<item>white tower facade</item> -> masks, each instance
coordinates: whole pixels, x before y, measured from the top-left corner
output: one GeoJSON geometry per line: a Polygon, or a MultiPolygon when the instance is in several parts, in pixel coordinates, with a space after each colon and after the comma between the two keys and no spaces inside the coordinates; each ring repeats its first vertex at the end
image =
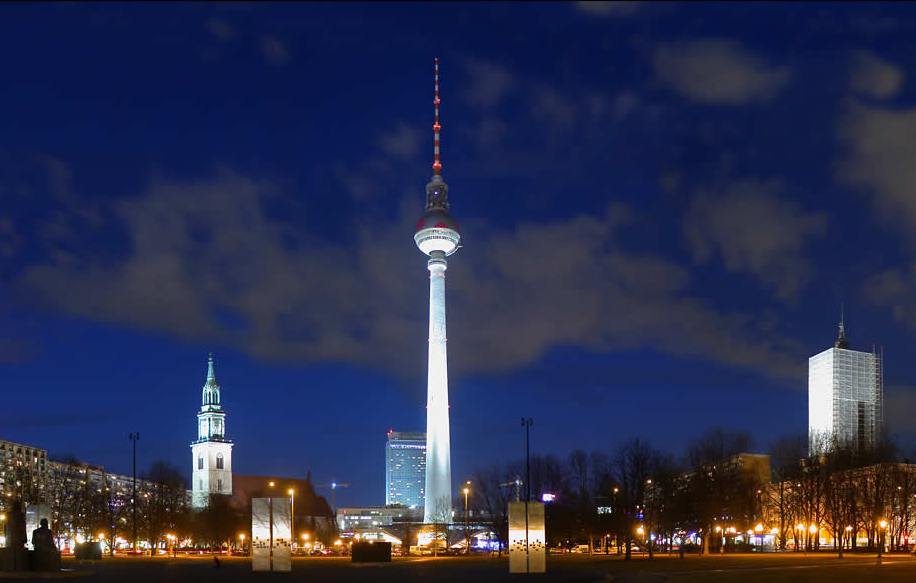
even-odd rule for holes
{"type": "Polygon", "coordinates": [[[879,444],[883,431],[883,398],[882,359],[878,353],[850,350],[845,335],[844,323],[840,322],[838,340],[833,347],[809,358],[809,455],[817,455],[835,447],[863,450],[869,449],[879,444]]]}
{"type": "Polygon", "coordinates": [[[194,508],[202,508],[207,506],[211,495],[232,495],[232,442],[226,438],[226,415],[221,405],[221,388],[216,379],[213,356],[209,354],[207,378],[202,390],[202,407],[197,415],[198,439],[191,444],[192,454],[192,504],[194,508]]]}
{"type": "Polygon", "coordinates": [[[433,177],[426,187],[426,211],[418,223],[414,239],[419,249],[430,258],[427,263],[430,278],[428,363],[426,477],[425,482],[424,523],[447,523],[452,521],[450,446],[445,289],[446,257],[457,251],[460,241],[458,226],[449,213],[448,187],[442,178],[439,145],[440,125],[439,121],[438,58],[435,62],[434,125],[434,152],[433,177]]]}

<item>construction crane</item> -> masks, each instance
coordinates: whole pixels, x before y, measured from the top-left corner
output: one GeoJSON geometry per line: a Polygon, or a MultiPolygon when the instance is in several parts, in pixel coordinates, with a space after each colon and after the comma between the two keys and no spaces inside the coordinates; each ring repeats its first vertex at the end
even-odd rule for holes
{"type": "Polygon", "coordinates": [[[499,487],[515,487],[515,500],[520,502],[521,492],[521,487],[523,483],[519,476],[516,476],[515,480],[509,482],[501,483],[499,487]]]}
{"type": "Polygon", "coordinates": [[[346,488],[350,487],[350,483],[345,483],[333,481],[328,484],[318,484],[314,486],[317,488],[328,488],[331,490],[332,500],[331,504],[332,508],[332,512],[336,513],[336,490],[342,488],[346,488]]]}

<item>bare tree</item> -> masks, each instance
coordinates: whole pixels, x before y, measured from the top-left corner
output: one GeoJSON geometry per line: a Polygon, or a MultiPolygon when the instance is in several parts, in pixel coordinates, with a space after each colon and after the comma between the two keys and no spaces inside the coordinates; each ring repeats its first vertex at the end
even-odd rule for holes
{"type": "MultiPolygon", "coordinates": [[[[615,512],[619,512],[619,520],[617,536],[624,541],[626,561],[630,559],[636,526],[643,513],[648,482],[651,478],[657,454],[647,443],[638,439],[629,440],[619,447],[614,457],[613,468],[618,490],[617,502],[615,512]]],[[[644,528],[644,534],[648,539],[648,531],[644,528]]]]}
{"type": "Polygon", "coordinates": [[[143,521],[149,543],[153,549],[158,548],[169,531],[173,532],[184,526],[183,521],[186,517],[186,493],[185,484],[180,471],[166,462],[159,461],[153,463],[148,472],[143,475],[143,492],[138,494],[143,512],[143,521]]]}

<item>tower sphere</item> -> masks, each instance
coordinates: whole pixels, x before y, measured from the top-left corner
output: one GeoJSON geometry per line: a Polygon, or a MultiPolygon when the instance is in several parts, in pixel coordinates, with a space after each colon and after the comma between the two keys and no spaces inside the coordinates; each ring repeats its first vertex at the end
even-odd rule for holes
{"type": "Polygon", "coordinates": [[[427,210],[417,223],[417,231],[414,238],[419,249],[428,256],[437,251],[442,253],[446,256],[453,254],[458,248],[460,241],[460,237],[458,224],[445,210],[434,208],[427,210]]]}

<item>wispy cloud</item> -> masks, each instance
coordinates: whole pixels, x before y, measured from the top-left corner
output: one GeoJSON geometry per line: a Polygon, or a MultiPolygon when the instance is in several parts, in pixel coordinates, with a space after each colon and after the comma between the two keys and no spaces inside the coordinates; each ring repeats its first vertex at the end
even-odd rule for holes
{"type": "Polygon", "coordinates": [[[843,162],[837,165],[838,177],[843,184],[860,188],[871,197],[877,210],[889,223],[899,228],[912,242],[916,244],[916,197],[912,186],[916,183],[916,116],[916,108],[903,109],[872,106],[853,102],[840,122],[839,138],[845,151],[843,162]]]}
{"type": "Polygon", "coordinates": [[[286,65],[290,58],[290,54],[286,44],[276,37],[272,35],[267,35],[260,38],[259,43],[259,47],[262,55],[269,64],[279,67],[286,65]]]}
{"type": "Polygon", "coordinates": [[[210,35],[216,39],[222,41],[226,41],[233,40],[237,35],[237,31],[227,20],[217,17],[207,18],[204,24],[205,28],[210,35]]]}
{"type": "Polygon", "coordinates": [[[600,0],[576,1],[576,8],[585,13],[596,16],[605,17],[625,17],[633,15],[641,9],[644,9],[648,3],[646,2],[619,0],[604,1],[600,0]]]}
{"type": "Polygon", "coordinates": [[[878,99],[885,99],[893,97],[900,91],[904,80],[904,73],[900,68],[868,51],[860,51],[855,53],[852,59],[852,66],[850,74],[850,86],[853,91],[860,94],[878,99]]]}
{"type": "Polygon", "coordinates": [[[791,77],[789,68],[785,66],[775,66],[747,50],[743,45],[735,41],[723,39],[702,39],[661,44],[655,51],[653,59],[656,76],[664,84],[692,101],[711,104],[738,105],[765,102],[770,100],[786,87],[791,77]]]}
{"type": "Polygon", "coordinates": [[[684,231],[695,259],[700,262],[706,262],[719,255],[728,271],[750,274],[768,288],[773,289],[782,300],[794,300],[813,277],[813,266],[805,252],[806,244],[813,238],[823,235],[826,229],[826,216],[822,213],[807,213],[794,202],[780,199],[781,186],[775,181],[766,182],[747,180],[732,184],[720,193],[703,193],[697,196],[685,218],[684,231]]]}
{"type": "Polygon", "coordinates": [[[464,61],[465,72],[468,83],[464,90],[463,95],[465,101],[472,106],[480,108],[491,108],[495,106],[518,85],[518,81],[507,67],[492,61],[474,58],[469,58],[464,61]]]}

